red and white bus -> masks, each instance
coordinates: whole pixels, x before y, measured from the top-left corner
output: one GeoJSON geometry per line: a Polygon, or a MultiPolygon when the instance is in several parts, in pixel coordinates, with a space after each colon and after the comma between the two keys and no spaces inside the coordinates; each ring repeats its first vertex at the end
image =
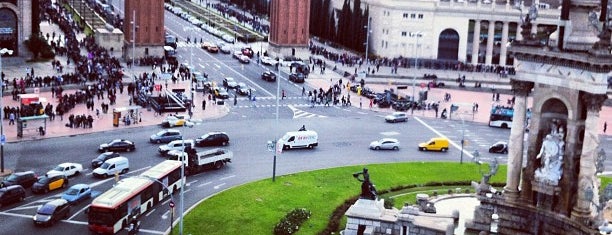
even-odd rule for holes
{"type": "Polygon", "coordinates": [[[147,212],[161,201],[181,187],[180,173],[181,165],[181,161],[166,160],[142,173],[140,177],[134,177],[123,179],[110,189],[94,199],[91,204],[88,211],[88,228],[95,233],[114,234],[118,232],[128,225],[132,216],[138,216],[147,212]],[[162,186],[154,180],[164,183],[171,192],[167,192],[162,186]]]}

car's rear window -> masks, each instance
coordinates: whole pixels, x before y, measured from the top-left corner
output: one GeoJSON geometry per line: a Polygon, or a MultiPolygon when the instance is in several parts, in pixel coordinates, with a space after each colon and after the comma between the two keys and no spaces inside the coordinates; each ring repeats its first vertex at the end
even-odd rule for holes
{"type": "Polygon", "coordinates": [[[39,208],[37,213],[39,214],[48,215],[52,215],[56,207],[55,206],[46,204],[47,205],[44,205],[40,208],[39,208]]]}

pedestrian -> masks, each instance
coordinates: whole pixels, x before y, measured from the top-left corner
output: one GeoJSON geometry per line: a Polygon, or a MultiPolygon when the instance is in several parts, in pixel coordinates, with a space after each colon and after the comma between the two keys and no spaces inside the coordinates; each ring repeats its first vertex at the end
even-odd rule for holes
{"type": "Polygon", "coordinates": [[[206,101],[204,98],[202,101],[202,110],[205,110],[206,108],[206,101]]]}
{"type": "Polygon", "coordinates": [[[369,108],[372,109],[373,105],[373,99],[370,99],[369,102],[369,108]]]}
{"type": "Polygon", "coordinates": [[[286,97],[284,89],[282,91],[282,95],[281,99],[284,99],[286,97]]]}
{"type": "Polygon", "coordinates": [[[305,94],[305,87],[302,87],[302,96],[306,95],[305,94]]]}
{"type": "Polygon", "coordinates": [[[360,97],[359,100],[359,104],[361,110],[362,108],[362,98],[360,97]]]}
{"type": "Polygon", "coordinates": [[[238,96],[234,95],[234,106],[238,105],[237,104],[237,97],[238,96]]]}
{"type": "Polygon", "coordinates": [[[607,128],[607,122],[604,122],[603,132],[605,135],[607,128]]]}
{"type": "Polygon", "coordinates": [[[14,125],[15,123],[15,115],[12,111],[9,115],[9,125],[14,125]]]}

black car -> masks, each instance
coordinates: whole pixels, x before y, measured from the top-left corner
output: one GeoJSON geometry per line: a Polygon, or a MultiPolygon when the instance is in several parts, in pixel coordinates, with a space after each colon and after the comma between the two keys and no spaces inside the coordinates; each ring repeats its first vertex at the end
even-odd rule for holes
{"type": "Polygon", "coordinates": [[[9,186],[2,188],[0,188],[0,207],[11,203],[22,201],[25,199],[26,193],[25,195],[25,190],[22,186],[18,185],[11,185],[13,186],[9,186]]]}
{"type": "Polygon", "coordinates": [[[489,147],[489,153],[496,153],[507,154],[508,152],[508,145],[506,142],[502,141],[498,141],[489,147]]]}
{"type": "Polygon", "coordinates": [[[227,134],[223,132],[210,132],[200,137],[195,140],[195,145],[199,147],[208,146],[225,146],[229,144],[229,138],[227,134]]]}
{"type": "Polygon", "coordinates": [[[112,152],[124,151],[129,152],[135,150],[135,144],[131,141],[123,139],[115,139],[108,143],[101,144],[98,148],[99,152],[103,152],[114,151],[112,152]]]}
{"type": "Polygon", "coordinates": [[[54,175],[47,175],[39,177],[38,181],[34,183],[31,189],[33,193],[47,193],[47,192],[62,188],[66,188],[68,185],[68,181],[67,177],[63,174],[56,174],[54,175]]]}
{"type": "Polygon", "coordinates": [[[235,89],[237,94],[241,95],[242,96],[247,96],[251,90],[250,86],[249,88],[245,83],[239,83],[237,88],[235,89]]]}
{"type": "Polygon", "coordinates": [[[268,71],[266,71],[262,73],[261,78],[262,79],[266,81],[273,82],[271,81],[276,81],[276,74],[272,73],[274,72],[268,71]]]}
{"type": "Polygon", "coordinates": [[[397,111],[406,111],[410,109],[411,103],[409,102],[395,102],[392,104],[392,108],[397,111]]]}
{"type": "Polygon", "coordinates": [[[12,174],[5,178],[4,179],[0,184],[0,188],[3,187],[14,185],[19,185],[25,188],[31,187],[34,182],[36,182],[38,177],[37,176],[33,171],[26,171],[24,172],[16,172],[12,174]]]}
{"type": "Polygon", "coordinates": [[[94,159],[91,162],[92,169],[94,169],[98,167],[107,160],[110,159],[115,158],[120,156],[120,154],[113,152],[104,152],[94,159]]]}
{"type": "Polygon", "coordinates": [[[45,204],[38,209],[35,216],[33,216],[33,221],[34,225],[50,226],[54,224],[59,220],[68,218],[70,211],[70,205],[67,200],[63,199],[55,199],[45,204]]]}
{"type": "Polygon", "coordinates": [[[296,83],[304,83],[305,81],[305,75],[300,73],[294,73],[289,75],[289,80],[296,83]]]}

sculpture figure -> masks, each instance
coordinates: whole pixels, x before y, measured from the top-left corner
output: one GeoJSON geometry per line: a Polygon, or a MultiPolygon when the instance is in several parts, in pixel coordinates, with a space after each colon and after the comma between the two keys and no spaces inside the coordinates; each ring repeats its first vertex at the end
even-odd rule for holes
{"type": "Polygon", "coordinates": [[[541,164],[540,168],[536,169],[535,176],[536,180],[543,183],[556,186],[561,177],[562,173],[563,154],[564,146],[564,142],[562,139],[562,134],[558,132],[558,130],[553,129],[550,134],[547,135],[544,140],[539,154],[537,155],[536,159],[540,159],[541,164]]]}
{"type": "Polygon", "coordinates": [[[377,193],[375,188],[371,181],[370,182],[368,170],[367,168],[363,168],[363,171],[361,172],[354,173],[353,176],[355,178],[359,181],[362,182],[360,198],[365,199],[376,200],[377,196],[377,193]],[[362,175],[363,179],[360,178],[360,175],[362,175]]]}

